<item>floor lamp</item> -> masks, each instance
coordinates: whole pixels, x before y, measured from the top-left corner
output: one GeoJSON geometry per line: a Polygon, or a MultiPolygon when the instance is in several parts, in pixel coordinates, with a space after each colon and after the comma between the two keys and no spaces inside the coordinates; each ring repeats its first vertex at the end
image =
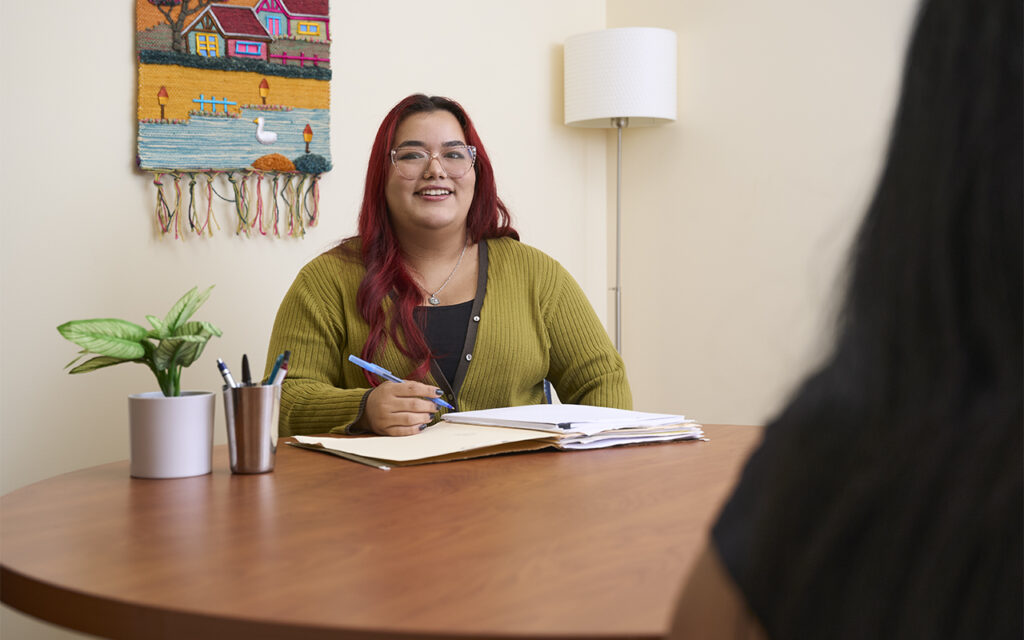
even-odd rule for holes
{"type": "Polygon", "coordinates": [[[676,120],[676,36],[673,31],[659,28],[614,28],[575,35],[566,40],[564,48],[564,116],[566,125],[580,127],[617,129],[616,219],[615,318],[615,347],[621,354],[621,209],[622,129],[629,126],[649,126],[676,120]]]}

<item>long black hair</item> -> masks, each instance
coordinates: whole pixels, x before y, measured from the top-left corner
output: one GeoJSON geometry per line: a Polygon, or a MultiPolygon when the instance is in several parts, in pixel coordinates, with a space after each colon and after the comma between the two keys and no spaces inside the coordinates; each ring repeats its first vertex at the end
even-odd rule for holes
{"type": "Polygon", "coordinates": [[[837,468],[817,470],[831,479],[828,489],[804,486],[811,476],[790,467],[775,474],[779,495],[796,498],[784,504],[772,503],[773,489],[749,513],[748,527],[771,533],[751,538],[749,581],[785,575],[785,585],[759,584],[770,596],[762,603],[750,603],[767,628],[779,637],[808,638],[825,628],[830,638],[895,637],[1020,638],[1022,607],[1022,546],[1024,510],[1022,318],[1024,179],[1022,136],[1022,2],[1018,0],[924,0],[905,62],[903,85],[883,172],[851,253],[845,302],[838,323],[834,349],[822,368],[807,379],[768,429],[790,434],[771,454],[812,468],[824,449],[837,468]],[[788,523],[814,510],[812,533],[790,545],[798,554],[779,551],[788,523]]]}
{"type": "Polygon", "coordinates": [[[855,244],[834,369],[857,378],[865,406],[881,407],[890,417],[894,408],[909,410],[915,421],[927,412],[939,416],[960,415],[986,394],[986,401],[1013,402],[1020,408],[1022,305],[1022,144],[1021,1],[970,2],[937,0],[924,4],[906,63],[902,94],[885,169],[855,244]]]}

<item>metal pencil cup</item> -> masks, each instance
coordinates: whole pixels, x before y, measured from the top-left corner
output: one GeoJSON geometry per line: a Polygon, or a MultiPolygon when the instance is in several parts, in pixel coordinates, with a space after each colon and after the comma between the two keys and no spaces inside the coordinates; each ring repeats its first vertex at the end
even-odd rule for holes
{"type": "Polygon", "coordinates": [[[278,427],[281,393],[281,385],[254,385],[252,386],[224,387],[224,401],[231,471],[240,474],[255,474],[273,471],[278,437],[278,427]]]}

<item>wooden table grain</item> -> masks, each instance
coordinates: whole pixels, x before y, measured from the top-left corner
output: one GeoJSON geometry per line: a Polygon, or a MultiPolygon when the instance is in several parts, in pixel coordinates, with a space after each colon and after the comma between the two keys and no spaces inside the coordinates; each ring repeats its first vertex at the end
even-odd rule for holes
{"type": "Polygon", "coordinates": [[[225,446],[215,447],[213,474],[176,480],[130,479],[127,460],[72,472],[19,489],[0,498],[0,600],[31,615],[67,627],[111,638],[366,638],[656,638],[664,635],[677,594],[713,519],[763,430],[757,427],[707,425],[708,442],[687,442],[582,452],[539,452],[381,471],[321,453],[279,445],[275,472],[251,476],[231,475],[225,446]]]}

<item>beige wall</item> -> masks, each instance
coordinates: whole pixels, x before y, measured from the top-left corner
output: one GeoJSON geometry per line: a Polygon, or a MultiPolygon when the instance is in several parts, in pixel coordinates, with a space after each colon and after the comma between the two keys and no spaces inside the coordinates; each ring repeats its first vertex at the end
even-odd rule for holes
{"type": "MultiPolygon", "coordinates": [[[[132,364],[73,378],[60,371],[75,351],[53,328],[72,317],[117,316],[140,321],[145,313],[163,314],[176,297],[193,285],[218,285],[198,317],[217,323],[226,332],[183,377],[186,388],[217,389],[216,356],[236,363],[246,351],[260,366],[277,304],[300,266],[340,237],[353,233],[368,149],[381,116],[403,95],[416,91],[452,95],[470,110],[496,166],[499,191],[511,208],[524,240],[556,256],[578,278],[603,318],[612,314],[607,291],[614,228],[606,224],[614,206],[614,138],[611,133],[562,126],[561,43],[570,34],[611,26],[662,26],[679,34],[679,122],[625,132],[624,347],[638,408],[688,413],[707,422],[759,422],[772,411],[805,364],[813,359],[835,270],[878,164],[912,0],[835,1],[605,0],[486,2],[455,0],[442,8],[410,1],[333,3],[332,153],[335,169],[322,180],[322,222],[304,240],[243,239],[229,234],[232,218],[222,209],[217,237],[174,242],[155,233],[152,184],[133,170],[135,89],[130,3],[7,2],[0,32],[3,227],[0,238],[0,493],[53,475],[128,457],[125,395],[154,388],[147,371],[132,364]],[[26,24],[45,25],[48,48],[26,24]],[[462,41],[461,53],[453,55],[452,38],[462,41]]],[[[14,638],[78,638],[4,609],[0,636],[14,638]]],[[[222,417],[218,414],[217,443],[224,442],[222,417]]]]}
{"type": "MultiPolygon", "coordinates": [[[[608,3],[608,27],[657,26],[677,31],[679,120],[666,126],[624,130],[622,214],[623,347],[637,406],[652,411],[684,412],[706,422],[761,423],[770,418],[800,377],[820,357],[826,341],[838,271],[878,170],[895,96],[906,36],[916,0],[844,2],[833,0],[681,0],[634,0],[608,3]]],[[[615,137],[608,132],[610,240],[614,241],[615,137]]]]}

